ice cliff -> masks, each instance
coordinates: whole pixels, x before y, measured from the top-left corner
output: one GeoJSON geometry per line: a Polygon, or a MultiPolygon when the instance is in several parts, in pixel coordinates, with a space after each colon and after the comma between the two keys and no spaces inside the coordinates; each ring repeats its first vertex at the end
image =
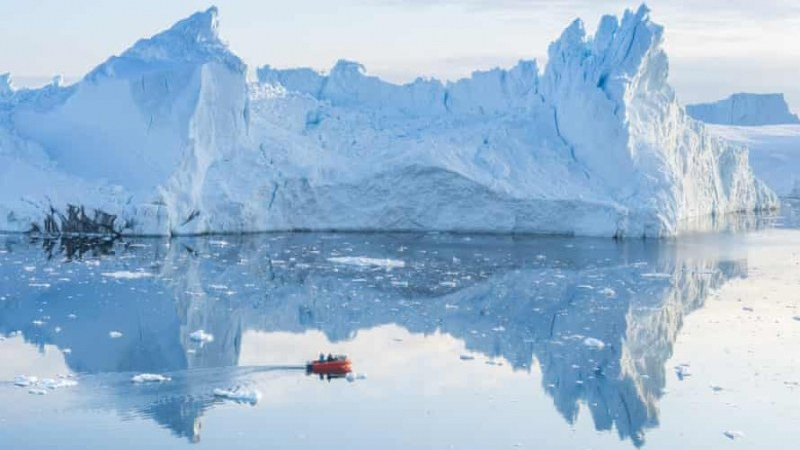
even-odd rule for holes
{"type": "Polygon", "coordinates": [[[542,72],[534,61],[522,61],[511,69],[476,72],[469,78],[453,82],[420,79],[405,85],[390,84],[368,74],[357,62],[339,61],[327,75],[307,69],[278,70],[265,65],[257,70],[258,82],[246,82],[246,65],[219,39],[216,8],[196,14],[98,66],[78,83],[66,87],[58,83],[36,90],[14,90],[8,77],[0,77],[0,231],[90,232],[98,217],[121,233],[160,235],[314,229],[339,230],[436,230],[555,233],[607,236],[671,236],[715,224],[727,213],[772,208],[778,203],[774,194],[752,175],[745,150],[716,139],[683,111],[667,81],[668,61],[661,47],[663,29],[651,21],[645,6],[620,18],[604,16],[593,38],[588,36],[581,21],[575,21],[549,49],[549,62],[542,72]]]}
{"type": "Polygon", "coordinates": [[[783,94],[761,94],[739,93],[717,102],[702,104],[687,105],[686,109],[688,114],[698,120],[712,124],[750,126],[788,124],[800,124],[800,119],[790,111],[783,94]]]}

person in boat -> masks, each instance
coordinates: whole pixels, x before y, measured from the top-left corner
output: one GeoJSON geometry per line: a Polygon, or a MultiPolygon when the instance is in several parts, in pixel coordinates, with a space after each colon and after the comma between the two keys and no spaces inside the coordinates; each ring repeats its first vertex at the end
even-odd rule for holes
{"type": "Polygon", "coordinates": [[[318,361],[320,362],[324,362],[325,361],[325,357],[324,353],[320,353],[318,361]]]}
{"type": "Polygon", "coordinates": [[[334,358],[332,354],[330,352],[327,357],[327,361],[330,362],[334,361],[334,358]]]}

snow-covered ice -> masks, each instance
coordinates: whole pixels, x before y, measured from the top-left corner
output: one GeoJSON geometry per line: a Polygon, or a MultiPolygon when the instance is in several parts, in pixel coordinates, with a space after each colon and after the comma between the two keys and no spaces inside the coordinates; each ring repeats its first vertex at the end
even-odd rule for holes
{"type": "Polygon", "coordinates": [[[130,379],[134,383],[161,383],[171,381],[170,377],[165,375],[149,373],[144,373],[135,375],[130,379]]]}
{"type": "Polygon", "coordinates": [[[723,432],[724,436],[732,440],[733,440],[744,437],[744,433],[740,431],[732,430],[727,430],[723,432]]]}
{"type": "Polygon", "coordinates": [[[38,377],[32,376],[20,375],[15,377],[14,384],[20,387],[26,387],[38,383],[38,377]]]}
{"type": "Polygon", "coordinates": [[[585,346],[596,349],[600,350],[604,349],[606,344],[602,341],[598,339],[590,337],[588,337],[583,340],[585,346]]]}
{"type": "Polygon", "coordinates": [[[105,277],[120,279],[135,279],[148,278],[154,276],[150,273],[144,272],[122,271],[112,272],[102,273],[101,275],[105,277]]]}
{"type": "Polygon", "coordinates": [[[39,89],[14,89],[7,75],[0,80],[0,231],[116,232],[160,235],[281,230],[427,230],[554,233],[606,236],[671,236],[709,226],[729,212],[776,207],[776,196],[751,174],[746,151],[713,137],[684,111],[667,82],[668,62],[662,47],[663,31],[644,6],[619,18],[605,15],[591,38],[580,21],[573,22],[549,48],[548,63],[543,69],[534,61],[522,61],[510,68],[476,72],[469,78],[447,83],[425,79],[399,86],[368,75],[360,64],[341,60],[326,75],[307,69],[257,68],[258,82],[247,83],[247,65],[219,39],[216,7],[198,13],[106,60],[73,85],[53,83],[39,89]]]}
{"type": "Polygon", "coordinates": [[[110,331],[109,333],[109,337],[113,339],[116,339],[122,337],[123,335],[121,332],[117,331],[110,331]]]}
{"type": "Polygon", "coordinates": [[[368,267],[379,267],[389,269],[405,267],[405,261],[386,258],[374,258],[359,256],[344,256],[342,257],[332,257],[328,258],[328,261],[339,264],[368,267]]]}
{"type": "Polygon", "coordinates": [[[192,341],[201,343],[206,344],[204,343],[209,343],[214,341],[214,337],[211,333],[207,333],[201,329],[193,332],[188,336],[192,341]]]}

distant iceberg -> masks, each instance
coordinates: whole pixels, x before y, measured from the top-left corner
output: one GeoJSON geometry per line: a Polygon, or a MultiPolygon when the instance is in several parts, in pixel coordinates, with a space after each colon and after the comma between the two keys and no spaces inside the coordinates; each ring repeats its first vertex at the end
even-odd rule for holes
{"type": "Polygon", "coordinates": [[[59,81],[39,89],[15,89],[9,76],[0,76],[0,230],[50,233],[107,231],[129,234],[179,235],[220,232],[231,233],[282,230],[430,230],[664,237],[704,227],[728,213],[774,208],[778,199],[750,170],[746,151],[710,136],[704,126],[687,116],[667,82],[668,61],[661,47],[663,28],[652,22],[645,6],[618,18],[604,16],[593,38],[588,36],[581,21],[574,21],[549,48],[549,63],[542,72],[535,61],[523,61],[512,68],[475,72],[470,78],[446,83],[422,78],[402,86],[371,77],[358,63],[341,61],[326,75],[307,69],[280,70],[267,66],[257,69],[258,83],[246,82],[246,65],[219,39],[217,8],[199,12],[99,65],[79,82],[65,86],[59,81]]]}
{"type": "Polygon", "coordinates": [[[687,105],[686,109],[688,114],[698,120],[712,124],[748,126],[791,124],[800,124],[800,118],[791,112],[782,94],[761,94],[739,93],[722,100],[712,103],[687,105]]]}

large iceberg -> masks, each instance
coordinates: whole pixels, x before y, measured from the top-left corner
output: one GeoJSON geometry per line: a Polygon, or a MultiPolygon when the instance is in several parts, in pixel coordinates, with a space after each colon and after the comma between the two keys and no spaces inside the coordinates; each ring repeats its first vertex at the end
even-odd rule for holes
{"type": "Polygon", "coordinates": [[[728,213],[776,207],[776,196],[751,174],[746,150],[716,139],[683,111],[667,81],[668,59],[661,47],[663,31],[643,6],[619,18],[604,16],[593,38],[588,36],[581,21],[574,21],[549,48],[549,64],[541,71],[535,61],[523,61],[508,70],[494,69],[452,83],[422,79],[400,86],[368,75],[360,64],[341,60],[327,75],[307,69],[278,70],[265,65],[257,70],[258,82],[248,83],[246,65],[219,39],[216,7],[194,15],[102,64],[74,85],[64,86],[58,81],[38,90],[14,90],[9,77],[0,77],[0,231],[113,232],[164,235],[281,230],[433,230],[553,233],[607,236],[672,236],[717,222],[728,213]]]}
{"type": "Polygon", "coordinates": [[[712,103],[687,105],[686,109],[688,114],[698,120],[712,124],[744,126],[752,126],[790,124],[800,124],[800,118],[791,112],[783,94],[761,94],[739,93],[722,100],[712,103]]]}

